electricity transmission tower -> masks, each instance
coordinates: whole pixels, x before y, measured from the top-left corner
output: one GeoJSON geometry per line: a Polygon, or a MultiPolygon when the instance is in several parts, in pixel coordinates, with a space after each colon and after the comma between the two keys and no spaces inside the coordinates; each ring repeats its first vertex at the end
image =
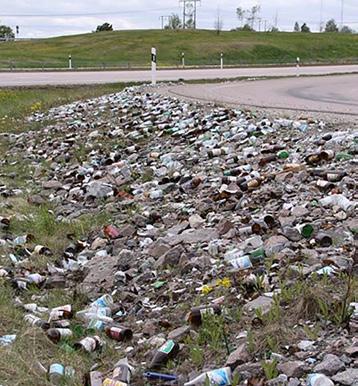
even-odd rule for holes
{"type": "Polygon", "coordinates": [[[197,21],[197,4],[201,2],[201,0],[179,0],[180,4],[183,4],[183,29],[187,28],[191,28],[196,29],[197,21]]]}

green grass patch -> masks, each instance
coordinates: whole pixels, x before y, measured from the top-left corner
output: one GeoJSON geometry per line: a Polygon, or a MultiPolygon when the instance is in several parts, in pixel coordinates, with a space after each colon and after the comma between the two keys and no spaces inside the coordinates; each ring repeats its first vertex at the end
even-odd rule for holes
{"type": "Polygon", "coordinates": [[[31,130],[40,128],[40,124],[36,123],[29,123],[24,121],[25,118],[35,112],[44,112],[53,107],[69,103],[74,101],[97,97],[102,95],[122,91],[124,84],[113,84],[89,86],[48,87],[14,88],[4,88],[0,89],[0,133],[5,132],[19,132],[31,130]]]}
{"type": "Polygon", "coordinates": [[[106,68],[113,67],[129,68],[150,66],[150,50],[154,45],[158,51],[158,66],[181,66],[181,53],[185,52],[186,64],[194,66],[203,65],[219,65],[221,52],[223,51],[226,65],[267,64],[294,63],[298,55],[303,62],[330,63],[342,63],[358,61],[358,35],[342,34],[312,34],[280,32],[279,33],[224,31],[218,36],[215,31],[205,30],[186,31],[154,30],[133,30],[95,33],[60,37],[30,41],[6,42],[0,44],[0,68],[68,68],[68,55],[71,54],[75,68],[98,67],[106,68]]]}

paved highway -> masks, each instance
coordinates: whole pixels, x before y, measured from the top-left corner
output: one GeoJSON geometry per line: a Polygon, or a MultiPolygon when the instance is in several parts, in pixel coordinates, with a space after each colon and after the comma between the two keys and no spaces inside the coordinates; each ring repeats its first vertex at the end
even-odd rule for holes
{"type": "Polygon", "coordinates": [[[276,79],[219,83],[205,84],[193,84],[173,86],[168,87],[166,91],[173,95],[191,98],[192,99],[252,107],[320,112],[353,115],[358,117],[358,74],[342,75],[332,76],[276,79]]]}
{"type": "MultiPolygon", "coordinates": [[[[122,82],[143,82],[150,81],[151,77],[150,71],[109,71],[87,72],[64,71],[62,72],[0,72],[0,87],[9,86],[61,85],[92,84],[122,82]]],[[[224,79],[244,77],[261,77],[296,76],[296,67],[275,67],[269,68],[242,68],[214,69],[162,70],[158,71],[158,81],[176,81],[180,79],[189,80],[208,79],[224,79]]],[[[302,67],[300,71],[301,75],[323,75],[339,73],[358,73],[358,65],[345,65],[343,66],[322,66],[302,67]]]]}

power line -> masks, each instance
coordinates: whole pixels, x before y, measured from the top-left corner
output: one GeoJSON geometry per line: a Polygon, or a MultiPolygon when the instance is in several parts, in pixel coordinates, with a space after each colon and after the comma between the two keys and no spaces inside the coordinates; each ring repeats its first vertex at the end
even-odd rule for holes
{"type": "Polygon", "coordinates": [[[66,14],[68,13],[60,14],[0,14],[0,17],[30,17],[28,18],[37,17],[80,17],[95,16],[118,15],[135,14],[142,13],[155,12],[168,11],[173,9],[171,8],[157,8],[159,9],[139,10],[117,11],[92,12],[86,13],[76,13],[66,14]]]}

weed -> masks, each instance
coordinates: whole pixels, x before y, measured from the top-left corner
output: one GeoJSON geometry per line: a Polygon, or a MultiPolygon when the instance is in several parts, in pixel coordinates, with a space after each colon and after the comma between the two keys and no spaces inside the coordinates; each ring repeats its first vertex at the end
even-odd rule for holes
{"type": "Polygon", "coordinates": [[[275,360],[263,361],[261,364],[265,374],[266,379],[269,380],[276,378],[279,374],[277,367],[278,362],[274,359],[275,360]]]}

